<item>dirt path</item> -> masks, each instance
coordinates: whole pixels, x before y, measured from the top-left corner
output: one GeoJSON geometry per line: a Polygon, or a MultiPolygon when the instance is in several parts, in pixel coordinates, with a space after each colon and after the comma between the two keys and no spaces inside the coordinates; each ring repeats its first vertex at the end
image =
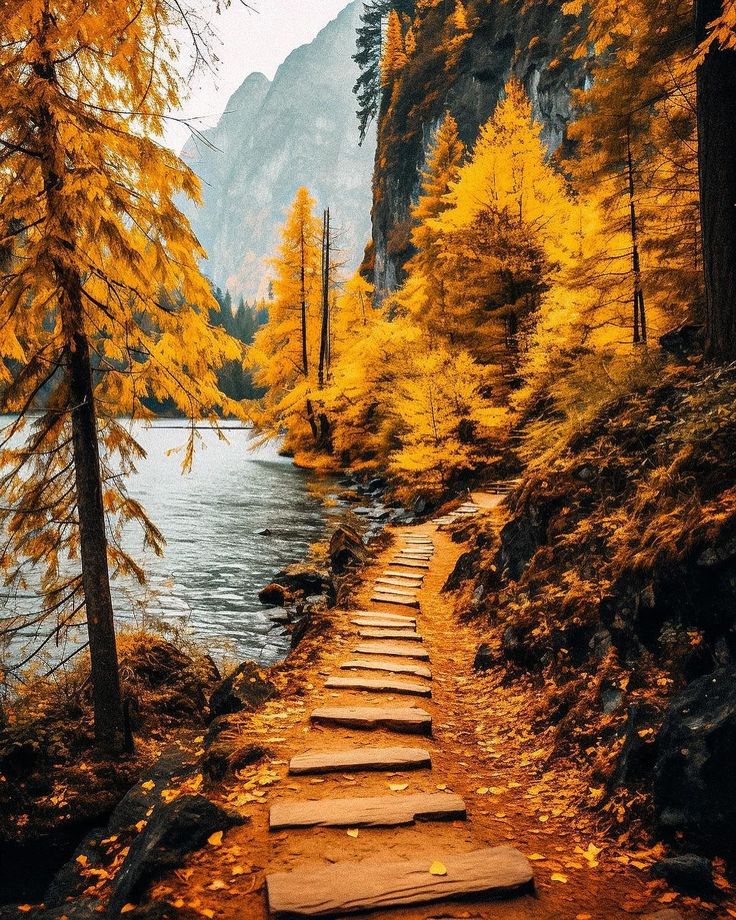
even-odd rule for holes
{"type": "MultiPolygon", "coordinates": [[[[352,611],[333,611],[329,636],[308,643],[297,653],[289,693],[242,722],[242,741],[262,744],[273,753],[269,762],[243,771],[215,797],[250,816],[250,823],[218,840],[154,890],[154,895],[214,918],[262,919],[268,915],[265,876],[276,873],[317,869],[368,859],[450,863],[452,856],[501,845],[518,849],[533,865],[535,888],[504,900],[477,899],[371,912],[397,918],[460,918],[616,920],[677,906],[689,918],[719,915],[652,882],[646,869],[657,854],[608,835],[600,818],[583,806],[600,794],[579,779],[572,763],[545,768],[548,748],[527,722],[531,691],[505,688],[498,673],[476,674],[471,666],[481,636],[474,625],[463,623],[453,612],[452,596],[441,591],[463,548],[432,523],[401,532],[431,536],[435,551],[417,594],[421,609],[371,602],[376,579],[395,568],[396,543],[367,569],[352,611]],[[359,626],[351,622],[357,609],[414,616],[430,659],[432,698],[325,688],[325,681],[333,675],[382,677],[379,672],[341,671],[340,664],[355,657],[359,626]],[[316,827],[273,832],[268,829],[269,807],[306,801],[440,792],[458,794],[467,806],[467,820],[419,822],[403,827],[316,827]],[[431,753],[432,769],[295,776],[287,772],[290,759],[308,750],[326,752],[369,746],[417,746],[431,753]],[[310,713],[321,706],[420,706],[433,716],[432,738],[311,724],[310,713]]],[[[476,495],[482,513],[493,513],[500,497],[476,495]]],[[[387,678],[416,681],[426,679],[388,673],[387,678]]]]}

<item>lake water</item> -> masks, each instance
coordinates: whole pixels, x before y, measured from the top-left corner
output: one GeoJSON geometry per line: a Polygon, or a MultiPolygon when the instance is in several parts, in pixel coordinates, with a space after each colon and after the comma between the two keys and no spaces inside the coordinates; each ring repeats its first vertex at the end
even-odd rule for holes
{"type": "MultiPolygon", "coordinates": [[[[192,473],[181,475],[181,454],[170,452],[184,443],[187,435],[179,422],[160,420],[148,428],[141,426],[134,433],[149,455],[129,482],[130,495],[140,500],[168,541],[164,557],[134,555],[144,559],[150,582],[146,590],[130,585],[113,584],[117,623],[140,622],[143,609],[147,617],[186,627],[195,637],[205,640],[216,656],[224,647],[235,655],[271,663],[284,656],[289,647],[288,636],[272,622],[256,594],[281,567],[307,558],[309,546],[325,536],[332,522],[348,513],[346,507],[335,499],[335,477],[322,477],[296,468],[290,460],[280,457],[274,444],[251,450],[252,436],[248,430],[226,430],[227,442],[220,441],[212,430],[203,430],[192,473]],[[271,535],[257,534],[267,528],[271,535]]],[[[129,548],[140,549],[134,540],[129,548]]]]}

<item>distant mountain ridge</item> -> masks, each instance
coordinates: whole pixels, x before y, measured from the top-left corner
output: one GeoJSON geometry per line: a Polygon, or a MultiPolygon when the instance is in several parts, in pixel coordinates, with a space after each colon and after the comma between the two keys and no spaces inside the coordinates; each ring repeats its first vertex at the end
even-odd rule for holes
{"type": "Polygon", "coordinates": [[[298,187],[306,184],[321,206],[329,206],[340,232],[337,242],[349,266],[357,266],[370,236],[371,187],[375,147],[375,132],[359,147],[353,88],[358,71],[352,59],[362,0],[354,0],[309,43],[294,50],[279,68],[272,83],[261,73],[251,74],[230,99],[217,126],[188,141],[181,155],[202,179],[204,205],[200,209],[188,202],[184,209],[209,257],[204,269],[216,284],[249,299],[266,296],[270,272],[266,261],[278,244],[278,229],[298,187]]]}

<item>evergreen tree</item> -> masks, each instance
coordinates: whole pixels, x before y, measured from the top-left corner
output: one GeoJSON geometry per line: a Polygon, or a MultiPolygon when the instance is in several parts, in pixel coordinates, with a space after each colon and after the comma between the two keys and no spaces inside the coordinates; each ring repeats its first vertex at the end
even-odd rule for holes
{"type": "Polygon", "coordinates": [[[394,8],[389,13],[387,25],[386,38],[381,61],[381,85],[385,87],[390,85],[395,77],[400,73],[407,63],[407,58],[405,49],[402,26],[399,16],[394,8]]]}

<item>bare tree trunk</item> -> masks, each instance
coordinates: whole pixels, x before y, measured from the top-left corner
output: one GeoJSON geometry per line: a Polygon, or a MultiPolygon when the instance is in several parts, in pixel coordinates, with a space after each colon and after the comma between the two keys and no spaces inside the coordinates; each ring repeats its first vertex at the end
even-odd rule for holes
{"type": "MultiPolygon", "coordinates": [[[[706,357],[714,361],[727,362],[736,360],[736,51],[722,49],[713,44],[697,71],[697,107],[702,247],[706,302],[706,357]]],[[[696,0],[695,9],[696,38],[699,43],[705,40],[707,25],[722,13],[722,0],[696,0]]]]}
{"type": "Polygon", "coordinates": [[[300,243],[301,248],[300,255],[300,288],[301,310],[301,330],[302,350],[303,376],[308,377],[307,322],[306,285],[305,273],[306,269],[305,263],[306,259],[304,227],[302,225],[300,243]]]}
{"type": "Polygon", "coordinates": [[[636,208],[633,160],[631,142],[631,129],[630,124],[627,128],[627,152],[628,186],[630,210],[630,229],[632,244],[632,265],[634,285],[633,292],[633,344],[647,343],[647,328],[638,239],[638,226],[636,208]]]}
{"type": "Polygon", "coordinates": [[[318,375],[318,382],[320,389],[324,386],[329,343],[329,312],[331,248],[330,243],[330,213],[328,208],[324,213],[323,222],[322,263],[322,304],[320,349],[318,375]]]}
{"type": "MultiPolygon", "coordinates": [[[[74,334],[67,352],[67,362],[80,542],[80,549],[89,641],[96,740],[99,746],[114,752],[122,752],[125,742],[124,720],[107,556],[107,545],[96,419],[89,348],[86,336],[79,331],[74,334]]],[[[74,290],[68,292],[81,308],[78,278],[74,290]]]]}

